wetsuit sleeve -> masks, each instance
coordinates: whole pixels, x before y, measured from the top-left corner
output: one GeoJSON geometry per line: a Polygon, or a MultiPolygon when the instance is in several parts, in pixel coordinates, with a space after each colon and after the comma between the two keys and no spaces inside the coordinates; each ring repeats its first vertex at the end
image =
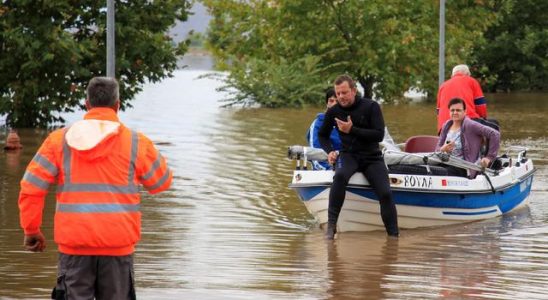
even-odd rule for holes
{"type": "Polygon", "coordinates": [[[334,150],[338,150],[342,149],[342,143],[338,132],[337,129],[333,128],[330,136],[331,142],[334,148],[334,150]]]}
{"type": "Polygon", "coordinates": [[[318,129],[318,139],[322,149],[328,154],[332,151],[334,151],[334,148],[331,142],[330,136],[335,122],[334,119],[334,111],[335,105],[326,112],[322,126],[318,129]]]}
{"type": "Polygon", "coordinates": [[[382,112],[378,103],[374,102],[373,101],[368,112],[368,115],[364,115],[365,118],[369,117],[370,121],[370,128],[361,128],[357,126],[353,125],[351,129],[350,134],[354,135],[369,142],[382,142],[384,135],[384,130],[385,126],[383,117],[382,112]]]}
{"type": "Polygon", "coordinates": [[[21,188],[18,203],[20,214],[20,224],[26,235],[35,234],[39,233],[41,224],[45,199],[50,185],[55,182],[59,171],[59,165],[56,161],[53,149],[51,136],[50,134],[41,146],[27,167],[24,176],[20,183],[21,188]]]}
{"type": "Polygon", "coordinates": [[[137,167],[138,177],[145,188],[152,194],[158,193],[167,189],[170,187],[172,180],[172,172],[168,167],[165,159],[148,138],[140,134],[139,137],[140,143],[139,147],[138,168],[137,167]]]}

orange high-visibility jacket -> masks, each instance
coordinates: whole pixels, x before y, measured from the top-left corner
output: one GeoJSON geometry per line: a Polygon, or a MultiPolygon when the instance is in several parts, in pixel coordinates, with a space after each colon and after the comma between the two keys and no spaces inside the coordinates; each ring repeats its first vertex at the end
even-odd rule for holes
{"type": "Polygon", "coordinates": [[[487,118],[487,103],[482,91],[481,87],[478,81],[472,77],[464,74],[457,73],[450,79],[445,82],[440,86],[437,97],[437,117],[438,121],[437,126],[437,131],[439,132],[445,122],[451,118],[449,108],[447,107],[451,99],[458,97],[464,100],[466,104],[466,115],[470,118],[487,118]]]}
{"type": "Polygon", "coordinates": [[[56,130],[48,136],[28,166],[21,182],[21,190],[19,198],[20,222],[25,234],[35,234],[40,232],[44,202],[50,184],[57,183],[56,199],[57,201],[54,222],[54,239],[61,253],[73,255],[128,255],[134,252],[134,246],[140,238],[141,222],[139,186],[141,184],[152,194],[165,190],[171,185],[172,174],[162,156],[147,137],[128,128],[119,122],[116,112],[109,108],[93,108],[85,115],[84,119],[67,128],[56,130]]]}

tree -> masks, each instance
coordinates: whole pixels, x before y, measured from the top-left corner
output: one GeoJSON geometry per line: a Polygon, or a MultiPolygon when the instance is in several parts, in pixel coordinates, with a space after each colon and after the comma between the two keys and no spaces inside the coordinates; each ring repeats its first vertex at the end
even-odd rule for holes
{"type": "MultiPolygon", "coordinates": [[[[229,71],[228,86],[238,88],[235,82],[250,86],[246,80],[251,78],[260,82],[270,74],[249,68],[252,61],[279,66],[283,62],[294,64],[304,57],[317,57],[315,77],[323,78],[322,85],[329,84],[337,74],[348,73],[358,80],[366,96],[392,101],[401,97],[411,86],[435,95],[437,87],[438,27],[438,5],[430,1],[395,0],[391,1],[328,0],[229,1],[221,0],[202,0],[213,16],[208,33],[208,45],[217,59],[219,68],[229,71]],[[246,72],[248,76],[238,78],[233,75],[246,72]]],[[[482,37],[482,31],[494,20],[489,1],[454,0],[447,3],[447,63],[464,62],[470,53],[470,48],[482,37]]],[[[273,102],[277,99],[262,99],[259,91],[247,96],[260,103],[273,102]]],[[[307,77],[312,72],[303,68],[298,76],[291,76],[295,79],[307,77]]],[[[305,85],[299,85],[302,92],[305,85]]]]}
{"type": "Polygon", "coordinates": [[[506,1],[498,1],[494,9],[499,17],[498,21],[486,31],[485,42],[477,46],[474,50],[474,59],[478,72],[483,79],[489,92],[519,90],[525,91],[538,90],[548,90],[548,2],[543,0],[508,0],[506,1]]]}
{"type": "Polygon", "coordinates": [[[275,65],[265,60],[251,58],[245,61],[233,61],[231,72],[226,78],[222,75],[215,72],[206,77],[213,77],[225,81],[226,85],[217,89],[221,92],[231,95],[222,101],[228,106],[238,103],[244,106],[252,106],[259,103],[263,106],[272,108],[292,106],[297,107],[317,102],[318,98],[323,100],[324,90],[327,84],[320,76],[320,70],[317,65],[319,60],[317,56],[306,56],[291,63],[282,57],[275,65]],[[246,64],[240,67],[240,63],[246,64]]]}
{"type": "MultiPolygon", "coordinates": [[[[42,127],[52,123],[65,121],[57,113],[71,111],[81,105],[80,101],[85,97],[85,89],[92,76],[105,76],[106,62],[106,1],[74,0],[41,1],[23,0],[12,0],[0,2],[0,115],[7,115],[8,125],[15,127],[42,127]]],[[[116,74],[121,86],[120,91],[123,109],[130,106],[129,100],[140,90],[143,83],[148,80],[154,82],[171,75],[176,66],[177,56],[183,55],[187,51],[188,41],[175,44],[166,33],[176,20],[185,21],[190,7],[190,1],[160,1],[133,0],[116,2],[116,74]]]]}

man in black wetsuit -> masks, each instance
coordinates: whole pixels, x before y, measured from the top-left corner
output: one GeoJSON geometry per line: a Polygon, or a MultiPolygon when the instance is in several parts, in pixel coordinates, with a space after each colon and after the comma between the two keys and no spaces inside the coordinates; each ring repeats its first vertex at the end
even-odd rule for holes
{"type": "Polygon", "coordinates": [[[326,239],[333,240],[336,233],[336,225],[345,197],[346,188],[350,178],[356,171],[361,171],[367,179],[378,197],[380,204],[381,217],[389,236],[398,237],[399,233],[397,222],[397,213],[390,187],[387,169],[385,165],[379,145],[384,136],[384,121],[380,107],[377,102],[357,96],[356,85],[352,78],[346,75],[341,75],[334,82],[335,90],[338,103],[326,112],[324,122],[318,134],[321,145],[328,155],[328,160],[332,165],[338,160],[329,197],[328,222],[326,239]],[[342,142],[342,148],[340,152],[334,150],[329,138],[334,125],[336,125],[342,142]]]}

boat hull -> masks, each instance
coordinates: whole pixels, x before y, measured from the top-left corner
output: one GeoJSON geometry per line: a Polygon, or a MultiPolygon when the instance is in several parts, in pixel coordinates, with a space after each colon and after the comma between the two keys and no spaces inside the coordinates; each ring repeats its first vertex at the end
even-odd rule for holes
{"type": "MultiPolygon", "coordinates": [[[[530,194],[534,170],[532,163],[529,161],[525,164],[508,168],[499,175],[487,179],[482,174],[473,180],[457,177],[390,174],[391,186],[398,213],[398,223],[400,228],[412,228],[449,225],[493,218],[527,205],[527,199],[530,194]]],[[[380,214],[380,207],[378,199],[362,174],[358,173],[351,178],[338,222],[338,231],[367,231],[384,229],[380,214]]],[[[333,175],[332,171],[302,171],[296,170],[294,174],[293,183],[289,186],[296,191],[308,210],[318,221],[322,226],[327,222],[327,213],[331,180],[333,175]]]]}

